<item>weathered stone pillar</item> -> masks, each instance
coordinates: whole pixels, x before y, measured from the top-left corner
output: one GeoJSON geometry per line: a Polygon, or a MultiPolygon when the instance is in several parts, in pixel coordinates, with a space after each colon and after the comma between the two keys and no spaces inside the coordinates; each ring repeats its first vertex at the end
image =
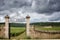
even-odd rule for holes
{"type": "Polygon", "coordinates": [[[32,29],[34,32],[35,28],[35,27],[36,26],[32,25],[32,29]]]}
{"type": "Polygon", "coordinates": [[[30,35],[30,16],[27,15],[26,18],[26,33],[29,38],[30,35]]]}
{"type": "Polygon", "coordinates": [[[9,16],[7,16],[9,15],[5,16],[5,38],[9,38],[9,16]]]}

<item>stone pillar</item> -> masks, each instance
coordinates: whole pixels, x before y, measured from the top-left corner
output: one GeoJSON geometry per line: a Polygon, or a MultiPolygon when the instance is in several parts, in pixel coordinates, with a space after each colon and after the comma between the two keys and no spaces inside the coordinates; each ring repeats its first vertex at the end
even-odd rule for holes
{"type": "Polygon", "coordinates": [[[29,38],[30,35],[30,16],[27,15],[26,18],[26,33],[29,38]]]}
{"type": "Polygon", "coordinates": [[[34,32],[35,28],[35,27],[36,26],[32,25],[32,29],[34,32]]]}
{"type": "Polygon", "coordinates": [[[9,15],[5,16],[5,38],[9,38],[9,16],[7,16],[9,15]]]}

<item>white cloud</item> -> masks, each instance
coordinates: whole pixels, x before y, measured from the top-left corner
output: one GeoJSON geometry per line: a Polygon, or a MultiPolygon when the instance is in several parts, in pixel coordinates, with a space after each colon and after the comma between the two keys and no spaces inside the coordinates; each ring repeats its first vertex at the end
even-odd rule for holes
{"type": "MultiPolygon", "coordinates": [[[[49,22],[54,21],[60,21],[59,17],[60,19],[60,10],[59,9],[60,5],[59,7],[60,2],[55,0],[56,1],[52,0],[4,0],[5,5],[3,6],[1,6],[2,5],[4,4],[1,4],[0,6],[0,9],[1,10],[3,11],[0,11],[0,19],[2,20],[0,22],[4,21],[4,16],[6,16],[8,14],[10,16],[10,20],[13,22],[15,22],[17,19],[19,23],[21,20],[21,22],[25,22],[25,20],[24,20],[27,15],[30,15],[31,18],[30,19],[31,22],[42,22],[51,21],[49,22]],[[53,4],[52,5],[52,3],[53,3],[53,4]],[[56,4],[55,5],[55,3],[56,3],[56,4]],[[22,19],[23,19],[23,20],[22,21],[22,19]]],[[[3,1],[2,0],[2,2],[3,2],[3,1]]]]}
{"type": "Polygon", "coordinates": [[[5,21],[4,17],[0,17],[0,22],[4,22],[5,21]]]}
{"type": "MultiPolygon", "coordinates": [[[[51,16],[47,16],[44,14],[32,13],[28,13],[30,16],[30,21],[33,22],[43,22],[50,21],[47,19],[51,16]]],[[[26,14],[27,14],[27,13],[26,12],[26,14]]]]}

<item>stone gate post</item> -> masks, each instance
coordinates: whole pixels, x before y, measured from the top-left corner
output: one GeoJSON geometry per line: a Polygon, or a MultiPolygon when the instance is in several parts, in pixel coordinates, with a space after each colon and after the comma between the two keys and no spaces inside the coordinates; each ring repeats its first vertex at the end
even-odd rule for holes
{"type": "Polygon", "coordinates": [[[5,17],[5,38],[9,38],[9,16],[7,14],[5,17]]]}
{"type": "Polygon", "coordinates": [[[28,14],[26,17],[26,33],[29,38],[30,35],[30,16],[28,14]]]}

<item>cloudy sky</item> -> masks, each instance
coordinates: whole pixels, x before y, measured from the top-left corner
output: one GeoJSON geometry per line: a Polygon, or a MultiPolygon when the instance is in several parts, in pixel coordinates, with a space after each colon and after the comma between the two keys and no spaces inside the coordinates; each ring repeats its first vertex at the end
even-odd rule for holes
{"type": "Polygon", "coordinates": [[[28,15],[30,15],[31,19],[30,17],[30,22],[60,22],[60,0],[0,0],[0,22],[4,22],[5,20],[4,21],[4,16],[9,15],[10,17],[10,22],[25,22],[26,18],[24,18],[28,15]]]}

